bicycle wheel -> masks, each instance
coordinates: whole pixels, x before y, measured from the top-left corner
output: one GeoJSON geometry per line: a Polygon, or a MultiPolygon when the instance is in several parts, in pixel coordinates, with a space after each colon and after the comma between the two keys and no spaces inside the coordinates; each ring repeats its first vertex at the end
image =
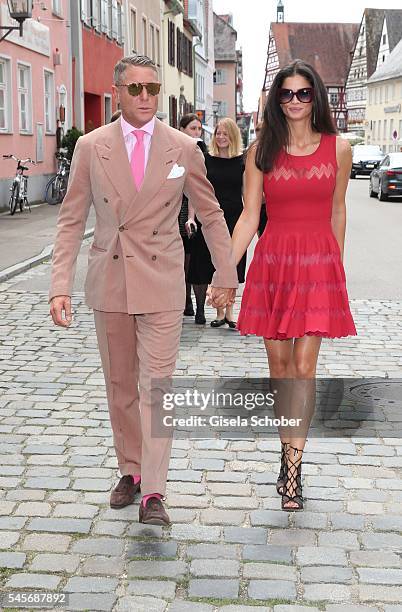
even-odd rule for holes
{"type": "Polygon", "coordinates": [[[65,196],[67,191],[68,183],[68,176],[64,176],[60,178],[60,202],[63,202],[65,196]]]}
{"type": "Polygon", "coordinates": [[[12,190],[9,202],[10,214],[13,216],[16,211],[19,199],[19,185],[18,183],[14,183],[12,187],[12,190]]]}
{"type": "Polygon", "coordinates": [[[50,205],[57,205],[60,201],[60,180],[57,174],[49,181],[46,187],[45,192],[45,201],[50,205]]]}

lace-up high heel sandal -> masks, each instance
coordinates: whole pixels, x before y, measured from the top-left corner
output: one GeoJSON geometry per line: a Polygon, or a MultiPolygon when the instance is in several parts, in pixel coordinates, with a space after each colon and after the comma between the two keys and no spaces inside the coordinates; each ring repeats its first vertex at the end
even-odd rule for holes
{"type": "Polygon", "coordinates": [[[277,494],[282,495],[285,482],[286,472],[286,449],[287,443],[282,442],[281,445],[281,457],[280,470],[276,485],[277,494]]]}
{"type": "Polygon", "coordinates": [[[303,502],[301,476],[302,457],[303,451],[288,444],[285,453],[286,457],[285,474],[285,481],[282,492],[282,502],[281,506],[283,511],[292,512],[303,510],[303,502]],[[291,451],[294,451],[293,456],[291,456],[291,451]],[[290,502],[295,505],[290,506],[290,502]]]}

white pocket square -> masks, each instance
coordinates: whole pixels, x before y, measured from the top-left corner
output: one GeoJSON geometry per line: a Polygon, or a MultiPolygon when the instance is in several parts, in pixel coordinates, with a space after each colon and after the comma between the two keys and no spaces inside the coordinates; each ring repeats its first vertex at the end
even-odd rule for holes
{"type": "Polygon", "coordinates": [[[167,178],[168,179],[173,179],[181,177],[185,172],[185,168],[182,166],[177,165],[179,164],[174,164],[167,178]]]}

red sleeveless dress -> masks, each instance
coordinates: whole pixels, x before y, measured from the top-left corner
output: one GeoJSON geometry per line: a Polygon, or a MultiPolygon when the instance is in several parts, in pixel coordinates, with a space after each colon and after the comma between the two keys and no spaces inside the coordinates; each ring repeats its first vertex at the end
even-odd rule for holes
{"type": "Polygon", "coordinates": [[[320,143],[315,153],[304,156],[293,156],[284,152],[280,154],[273,169],[264,175],[264,189],[268,221],[264,232],[257,244],[247,276],[237,326],[242,335],[253,334],[270,339],[286,339],[311,335],[333,338],[357,334],[349,306],[345,274],[339,247],[331,226],[332,200],[335,187],[337,167],[335,135],[322,134],[320,143]]]}

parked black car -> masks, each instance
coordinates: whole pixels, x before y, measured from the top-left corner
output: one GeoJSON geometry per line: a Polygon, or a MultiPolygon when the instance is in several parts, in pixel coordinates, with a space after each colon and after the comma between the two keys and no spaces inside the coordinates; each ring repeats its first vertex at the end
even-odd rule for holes
{"type": "Polygon", "coordinates": [[[383,159],[384,155],[380,147],[376,145],[355,145],[353,148],[353,156],[351,174],[351,178],[355,178],[357,174],[364,175],[369,175],[372,171],[383,159]]]}
{"type": "Polygon", "coordinates": [[[370,197],[375,197],[377,196],[380,201],[386,201],[389,196],[402,196],[402,152],[398,153],[391,153],[385,156],[379,167],[375,169],[371,172],[369,184],[369,193],[370,197]]]}

